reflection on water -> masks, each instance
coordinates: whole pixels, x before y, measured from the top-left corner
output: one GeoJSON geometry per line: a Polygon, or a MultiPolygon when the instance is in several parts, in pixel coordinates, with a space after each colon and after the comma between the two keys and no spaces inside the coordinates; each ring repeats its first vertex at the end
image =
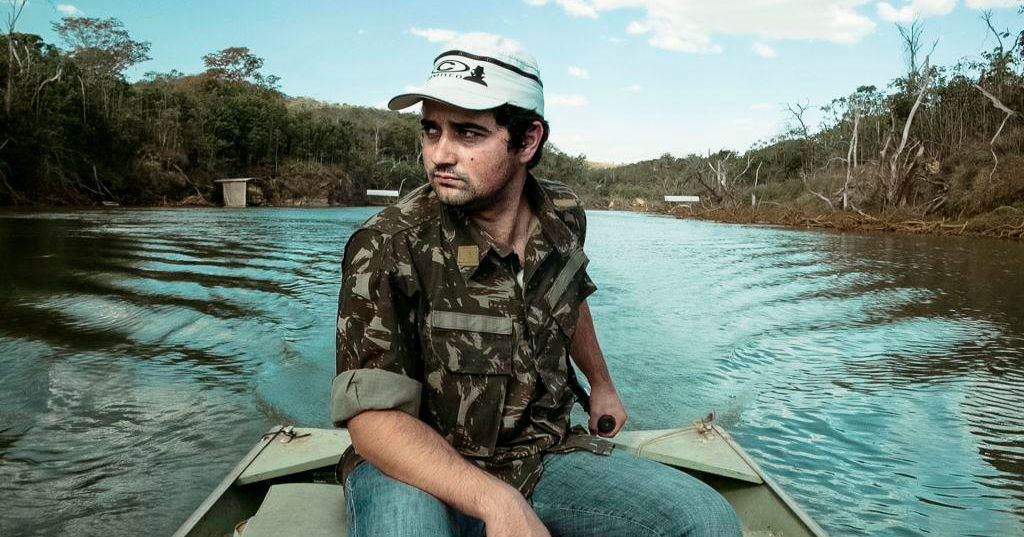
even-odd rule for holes
{"type": "Polygon", "coordinates": [[[106,534],[135,536],[143,526],[159,535],[170,534],[262,433],[279,421],[325,425],[323,397],[333,371],[333,314],[342,246],[350,231],[373,212],[372,208],[338,211],[121,210],[7,214],[0,218],[0,364],[5,388],[0,396],[0,535],[106,534]]]}
{"type": "MultiPolygon", "coordinates": [[[[1024,314],[1024,245],[999,241],[891,235],[844,235],[682,221],[624,213],[590,212],[590,272],[601,289],[591,299],[600,337],[636,429],[679,426],[710,410],[823,526],[838,535],[1003,535],[1024,533],[1024,314]]],[[[280,422],[327,426],[326,400],[333,371],[333,330],[339,266],[344,240],[373,209],[123,210],[0,214],[0,406],[0,535],[106,534],[135,535],[140,528],[169,535],[263,431],[280,422]]]]}

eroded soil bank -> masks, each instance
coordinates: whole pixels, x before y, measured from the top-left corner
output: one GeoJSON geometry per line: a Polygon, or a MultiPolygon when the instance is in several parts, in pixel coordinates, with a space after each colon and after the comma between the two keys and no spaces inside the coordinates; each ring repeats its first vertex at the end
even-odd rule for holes
{"type": "Polygon", "coordinates": [[[753,207],[675,207],[665,211],[679,218],[689,218],[732,223],[830,229],[845,231],[922,233],[949,235],[982,236],[1018,240],[1024,239],[1024,210],[1008,206],[1000,207],[991,212],[969,218],[951,219],[934,219],[907,212],[896,212],[872,215],[842,210],[819,212],[772,204],[753,207]]]}

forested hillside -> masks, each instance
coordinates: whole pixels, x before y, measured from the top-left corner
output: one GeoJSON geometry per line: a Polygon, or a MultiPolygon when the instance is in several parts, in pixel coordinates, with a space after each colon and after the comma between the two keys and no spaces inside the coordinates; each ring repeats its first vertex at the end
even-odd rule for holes
{"type": "Polygon", "coordinates": [[[276,77],[262,73],[262,60],[241,46],[213,52],[203,58],[207,70],[198,74],[151,73],[137,83],[125,82],[124,69],[148,58],[149,43],[134,40],[120,22],[114,19],[66,18],[54,26],[63,43],[46,43],[37,35],[13,33],[0,37],[8,53],[0,65],[4,102],[0,140],[0,204],[17,205],[60,204],[88,205],[106,201],[129,204],[204,203],[216,196],[213,179],[239,176],[256,177],[267,203],[361,203],[366,188],[397,188],[404,181],[421,181],[418,163],[419,123],[415,116],[360,107],[328,104],[286,96],[279,91],[276,77]]]}
{"type": "MultiPolygon", "coordinates": [[[[61,42],[45,43],[40,36],[9,31],[0,38],[8,54],[0,56],[0,84],[4,107],[0,129],[0,205],[188,204],[216,203],[215,178],[256,177],[256,204],[360,204],[367,188],[407,188],[421,182],[418,117],[371,108],[323,103],[281,93],[277,77],[263,72],[263,61],[241,46],[204,55],[205,70],[198,73],[150,73],[140,81],[128,83],[124,70],[148,59],[149,43],[135,40],[118,20],[68,17],[53,25],[61,42]]],[[[906,218],[961,219],[993,211],[1024,216],[1024,91],[1022,34],[1017,30],[995,28],[988,14],[978,24],[987,26],[994,47],[951,66],[933,65],[928,57],[935,44],[918,23],[901,29],[907,71],[885,87],[861,86],[821,107],[825,118],[816,126],[805,119],[817,103],[797,102],[779,105],[791,117],[786,132],[746,150],[672,156],[622,166],[590,167],[585,155],[569,156],[550,146],[536,173],[570,182],[592,207],[672,209],[660,201],[666,194],[700,194],[704,204],[688,211],[727,210],[753,220],[779,218],[776,213],[838,212],[868,218],[894,213],[906,218]]]]}

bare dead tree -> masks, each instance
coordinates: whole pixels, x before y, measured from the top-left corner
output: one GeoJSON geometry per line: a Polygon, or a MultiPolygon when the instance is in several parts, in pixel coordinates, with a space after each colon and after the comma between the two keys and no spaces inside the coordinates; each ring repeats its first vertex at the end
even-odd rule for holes
{"type": "Polygon", "coordinates": [[[32,104],[34,105],[37,99],[45,86],[48,84],[59,81],[61,79],[63,72],[63,64],[59,64],[56,73],[51,77],[44,80],[37,87],[33,95],[32,104]]]}
{"type": "Polygon", "coordinates": [[[14,36],[17,22],[21,15],[27,3],[27,0],[7,0],[9,7],[6,22],[8,53],[8,71],[4,105],[6,116],[10,117],[13,100],[14,65],[17,61],[20,69],[21,63],[16,50],[16,41],[14,36]]]}
{"type": "Polygon", "coordinates": [[[997,169],[999,162],[997,154],[995,150],[995,144],[1007,122],[1010,118],[1018,115],[1019,113],[1011,109],[1004,104],[994,95],[985,90],[978,84],[974,84],[974,87],[979,90],[982,94],[990,100],[996,108],[1005,113],[1005,115],[999,127],[990,141],[990,151],[993,157],[993,166],[989,175],[989,180],[991,181],[997,169]]]}
{"type": "Polygon", "coordinates": [[[909,70],[912,79],[915,79],[919,73],[918,68],[917,61],[921,48],[921,39],[923,32],[923,27],[919,19],[915,18],[909,27],[897,24],[898,30],[903,40],[904,48],[906,51],[909,70]]]}
{"type": "Polygon", "coordinates": [[[834,209],[834,205],[831,199],[823,194],[814,190],[811,185],[806,173],[802,169],[799,174],[808,192],[814,195],[823,201],[828,205],[830,209],[834,209]]]}
{"type": "Polygon", "coordinates": [[[860,110],[855,110],[853,120],[853,130],[850,141],[846,161],[847,167],[845,183],[842,189],[842,205],[844,210],[850,208],[849,195],[850,185],[852,180],[853,174],[857,166],[857,149],[861,114],[860,110]]]}
{"type": "Polygon", "coordinates": [[[715,189],[720,198],[733,197],[731,181],[737,179],[745,174],[751,166],[752,162],[752,157],[748,156],[745,166],[742,171],[734,175],[730,178],[730,171],[727,163],[734,154],[731,152],[725,152],[725,156],[716,160],[712,163],[712,156],[709,151],[707,164],[714,175],[715,183],[715,189]]]}
{"type": "Polygon", "coordinates": [[[995,29],[992,18],[993,18],[993,13],[991,9],[987,9],[982,11],[981,17],[984,22],[991,33],[995,38],[997,42],[997,46],[998,54],[1002,54],[1004,50],[1004,44],[1002,38],[1001,33],[995,29]]]}
{"type": "Polygon", "coordinates": [[[375,159],[379,157],[380,147],[380,136],[381,122],[377,121],[374,126],[374,155],[375,159]]]}
{"type": "Polygon", "coordinates": [[[888,164],[886,171],[882,175],[882,180],[886,201],[891,206],[904,204],[911,188],[914,174],[924,151],[923,143],[918,140],[911,141],[909,137],[912,124],[915,116],[929,88],[932,76],[927,56],[922,69],[924,74],[922,82],[913,105],[904,124],[900,141],[893,153],[887,157],[886,153],[889,145],[888,138],[880,156],[883,162],[888,158],[888,164]]]}
{"type": "Polygon", "coordinates": [[[1004,84],[1009,67],[1012,63],[1018,48],[1024,38],[1024,31],[1017,34],[1015,39],[1011,40],[1012,46],[1007,50],[1004,40],[1012,35],[1009,29],[998,30],[994,23],[992,10],[984,10],[981,17],[990,33],[996,41],[997,45],[994,55],[991,59],[990,70],[982,76],[981,81],[993,76],[1000,87],[1004,84]]]}
{"type": "Polygon", "coordinates": [[[198,196],[203,202],[208,204],[208,201],[199,189],[196,184],[191,181],[188,176],[176,163],[172,163],[172,167],[181,175],[188,184],[192,186],[198,196]]]}
{"type": "Polygon", "coordinates": [[[717,183],[707,181],[701,168],[697,167],[693,176],[697,181],[713,199],[716,203],[722,200],[722,197],[715,186],[717,183]]]}
{"type": "Polygon", "coordinates": [[[801,103],[798,101],[792,104],[788,103],[785,106],[786,109],[797,123],[799,127],[799,131],[802,136],[806,137],[810,134],[804,118],[804,114],[810,107],[810,103],[808,99],[805,103],[801,103]]]}
{"type": "Polygon", "coordinates": [[[755,176],[752,190],[751,191],[751,206],[756,208],[757,202],[756,194],[756,190],[759,180],[759,174],[763,161],[759,161],[758,165],[755,171],[755,176]]]}
{"type": "Polygon", "coordinates": [[[713,166],[712,164],[710,151],[709,151],[707,164],[714,175],[717,186],[715,189],[721,193],[727,189],[727,181],[728,179],[726,171],[724,167],[726,163],[732,155],[731,153],[726,153],[725,157],[717,160],[713,166]]]}

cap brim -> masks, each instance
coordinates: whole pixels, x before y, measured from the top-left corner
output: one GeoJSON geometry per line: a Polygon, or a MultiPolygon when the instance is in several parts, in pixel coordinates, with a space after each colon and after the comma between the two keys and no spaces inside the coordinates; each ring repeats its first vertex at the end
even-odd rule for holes
{"type": "Polygon", "coordinates": [[[441,91],[434,92],[426,91],[427,92],[401,94],[392,98],[387,105],[390,110],[402,110],[425,100],[430,100],[469,110],[486,110],[495,108],[505,103],[504,99],[497,99],[484,96],[469,94],[465,92],[459,92],[455,96],[441,91]]]}

